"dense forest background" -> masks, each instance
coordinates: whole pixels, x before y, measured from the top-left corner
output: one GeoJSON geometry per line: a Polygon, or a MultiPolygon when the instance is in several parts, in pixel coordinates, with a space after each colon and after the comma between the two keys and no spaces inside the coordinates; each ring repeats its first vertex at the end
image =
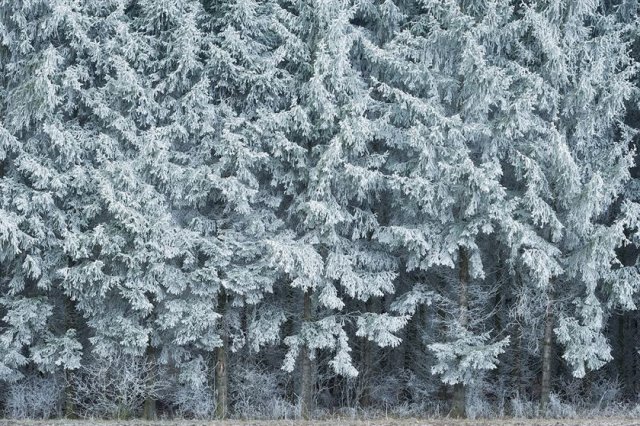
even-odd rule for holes
{"type": "Polygon", "coordinates": [[[0,409],[8,417],[311,417],[334,413],[390,413],[397,415],[505,416],[568,415],[577,411],[637,406],[640,391],[640,334],[639,289],[640,161],[638,156],[640,35],[638,0],[0,0],[0,409]]]}

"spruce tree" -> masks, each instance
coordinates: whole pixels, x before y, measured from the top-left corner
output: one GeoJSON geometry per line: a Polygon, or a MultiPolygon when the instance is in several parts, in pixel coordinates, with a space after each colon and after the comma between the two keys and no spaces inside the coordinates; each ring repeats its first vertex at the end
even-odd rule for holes
{"type": "Polygon", "coordinates": [[[72,92],[67,83],[74,53],[83,43],[84,22],[76,9],[68,7],[62,2],[17,2],[5,1],[0,4],[0,267],[2,277],[0,281],[0,379],[17,380],[26,371],[36,369],[44,373],[53,373],[61,369],[73,370],[79,367],[82,348],[75,328],[67,327],[65,308],[68,301],[56,270],[67,261],[63,248],[63,239],[74,219],[68,212],[74,205],[69,199],[75,188],[76,172],[85,159],[82,143],[82,131],[78,128],[72,92]]]}
{"type": "Polygon", "coordinates": [[[381,177],[378,171],[385,160],[377,142],[379,123],[372,110],[375,100],[371,97],[368,81],[363,77],[362,68],[366,66],[358,53],[363,39],[371,36],[364,26],[368,3],[334,1],[310,2],[305,1],[279,10],[284,27],[281,32],[285,61],[283,66],[292,76],[287,108],[265,116],[261,121],[268,131],[268,150],[273,166],[271,180],[283,199],[278,213],[287,227],[271,243],[274,265],[299,295],[299,307],[287,313],[298,317],[298,331],[283,340],[289,348],[283,369],[293,372],[298,358],[301,370],[300,394],[303,417],[308,418],[312,413],[314,380],[313,363],[319,350],[331,350],[334,355],[329,362],[335,373],[346,376],[358,375],[351,356],[350,324],[355,325],[355,334],[385,346],[397,346],[400,340],[394,335],[406,322],[406,317],[362,311],[348,314],[350,305],[395,292],[396,263],[372,237],[378,226],[378,204],[381,200],[381,177]]]}

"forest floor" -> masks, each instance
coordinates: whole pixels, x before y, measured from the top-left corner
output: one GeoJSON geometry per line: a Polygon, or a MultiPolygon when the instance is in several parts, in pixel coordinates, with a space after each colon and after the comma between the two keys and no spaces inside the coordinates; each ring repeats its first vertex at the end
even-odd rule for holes
{"type": "Polygon", "coordinates": [[[0,426],[86,426],[90,425],[103,426],[243,426],[286,426],[307,425],[330,426],[334,425],[355,426],[633,426],[640,426],[640,417],[601,417],[599,418],[571,419],[525,419],[519,418],[466,420],[444,419],[424,419],[412,418],[368,420],[335,419],[306,421],[298,420],[275,420],[271,421],[259,420],[198,421],[183,420],[175,421],[143,421],[139,420],[121,421],[81,420],[51,420],[47,421],[23,420],[0,420],[0,426]]]}

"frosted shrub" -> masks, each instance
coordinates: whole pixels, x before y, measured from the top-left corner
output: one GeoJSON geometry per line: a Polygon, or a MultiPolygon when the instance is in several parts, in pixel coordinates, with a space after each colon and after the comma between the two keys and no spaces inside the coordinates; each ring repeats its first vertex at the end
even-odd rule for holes
{"type": "Polygon", "coordinates": [[[599,411],[613,405],[620,399],[620,395],[622,392],[622,385],[617,378],[609,379],[603,378],[592,383],[589,390],[589,394],[592,398],[592,403],[595,404],[594,408],[599,411]]]}
{"type": "Polygon", "coordinates": [[[234,401],[233,410],[236,416],[242,418],[269,418],[273,419],[284,418],[291,418],[296,417],[297,410],[295,405],[285,400],[282,387],[279,379],[278,374],[267,372],[255,367],[240,367],[235,370],[231,379],[230,388],[231,400],[234,401]]]}
{"type": "Polygon", "coordinates": [[[323,381],[324,385],[318,393],[317,398],[319,406],[336,409],[339,414],[345,417],[355,417],[368,382],[368,378],[361,376],[354,378],[330,377],[331,375],[327,374],[323,381]]]}
{"type": "Polygon", "coordinates": [[[30,376],[18,382],[9,385],[7,394],[6,407],[5,409],[7,417],[18,419],[47,419],[51,417],[59,415],[60,402],[63,391],[63,386],[59,381],[51,377],[44,378],[36,376],[30,376]]]}
{"type": "Polygon", "coordinates": [[[439,384],[431,379],[431,375],[426,379],[408,370],[404,370],[403,378],[405,376],[405,386],[412,400],[417,401],[432,400],[434,395],[437,391],[439,384]]]}
{"type": "Polygon", "coordinates": [[[397,371],[394,375],[391,375],[373,378],[371,390],[371,400],[373,406],[399,417],[417,416],[422,415],[427,412],[439,412],[440,408],[433,395],[437,389],[438,383],[433,381],[426,380],[422,377],[407,369],[397,371]]]}
{"type": "Polygon", "coordinates": [[[403,383],[397,375],[390,375],[377,378],[373,381],[371,395],[372,401],[384,407],[395,406],[399,405],[401,397],[400,393],[403,387],[403,383]]]}
{"type": "Polygon", "coordinates": [[[426,409],[424,403],[410,403],[404,400],[404,402],[389,408],[385,412],[385,416],[398,417],[398,418],[417,417],[421,417],[425,415],[426,409]]]}
{"type": "Polygon", "coordinates": [[[161,378],[156,367],[144,358],[121,354],[106,358],[99,358],[81,368],[70,380],[74,390],[73,399],[77,412],[81,417],[126,419],[138,414],[145,398],[158,399],[161,391],[167,387],[167,382],[161,378]]]}
{"type": "Polygon", "coordinates": [[[620,398],[622,385],[617,378],[598,377],[594,378],[587,382],[578,378],[570,377],[560,382],[560,394],[562,401],[574,407],[581,412],[590,412],[596,414],[601,414],[608,409],[612,405],[614,412],[620,409],[616,405],[620,398]]]}
{"type": "Polygon", "coordinates": [[[216,407],[214,391],[209,385],[199,385],[199,386],[187,384],[177,385],[171,396],[172,402],[176,408],[176,415],[183,418],[206,419],[213,417],[216,407]]]}
{"type": "Polygon", "coordinates": [[[550,397],[546,412],[544,414],[549,417],[558,418],[569,418],[576,417],[577,414],[575,408],[570,404],[563,402],[557,394],[553,393],[550,396],[550,397]]]}
{"type": "Polygon", "coordinates": [[[491,403],[486,396],[482,385],[488,385],[484,382],[477,385],[470,386],[467,392],[467,415],[470,419],[483,418],[491,418],[496,416],[495,408],[491,403]]]}
{"type": "Polygon", "coordinates": [[[523,397],[517,394],[510,399],[511,405],[511,415],[515,417],[526,418],[536,417],[538,414],[538,403],[523,397]]]}
{"type": "Polygon", "coordinates": [[[638,403],[637,403],[633,406],[632,406],[628,413],[629,416],[632,417],[640,417],[640,404],[638,403]]]}

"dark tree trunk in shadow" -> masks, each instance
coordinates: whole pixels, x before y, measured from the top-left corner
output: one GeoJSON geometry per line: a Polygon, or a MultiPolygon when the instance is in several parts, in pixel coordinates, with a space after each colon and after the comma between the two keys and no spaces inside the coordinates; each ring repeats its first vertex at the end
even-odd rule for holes
{"type": "MultiPolygon", "coordinates": [[[[363,385],[362,392],[359,403],[362,407],[367,407],[371,405],[371,378],[373,370],[373,354],[374,346],[370,340],[364,337],[363,340],[361,350],[362,369],[361,374],[361,380],[363,385]]],[[[365,312],[377,312],[376,304],[373,298],[370,298],[365,304],[365,312]]]]}
{"type": "MultiPolygon", "coordinates": [[[[74,372],[71,370],[65,370],[65,377],[64,406],[64,416],[69,419],[77,419],[75,403],[75,389],[73,383],[73,378],[74,372]]],[[[64,295],[65,331],[72,329],[76,329],[75,307],[74,307],[73,302],[68,296],[64,295]]]]}
{"type": "MultiPolygon", "coordinates": [[[[146,378],[147,382],[148,391],[154,388],[155,382],[154,384],[155,377],[156,361],[155,350],[152,346],[148,346],[147,351],[145,363],[146,361],[148,364],[148,368],[149,376],[146,378]]],[[[157,420],[157,406],[156,402],[155,397],[151,395],[147,395],[144,402],[143,409],[143,418],[146,420],[157,420]]]]}
{"type": "Polygon", "coordinates": [[[553,305],[552,296],[549,295],[546,306],[544,332],[542,350],[542,375],[541,382],[540,405],[541,412],[542,411],[546,410],[549,402],[551,390],[552,357],[553,341],[553,324],[554,320],[553,315],[553,305]]]}
{"type": "MultiPolygon", "coordinates": [[[[469,273],[469,256],[466,249],[460,245],[458,262],[459,270],[459,285],[458,289],[459,295],[459,323],[465,329],[468,325],[468,295],[469,273]]],[[[454,385],[454,392],[451,413],[451,417],[461,418],[466,417],[466,388],[464,384],[460,383],[454,385]]]]}
{"type": "MultiPolygon", "coordinates": [[[[313,369],[312,364],[307,346],[305,345],[301,352],[301,414],[304,419],[308,420],[311,418],[313,410],[313,389],[314,385],[313,380],[313,369]]],[[[311,321],[312,314],[311,297],[311,290],[304,291],[303,310],[303,322],[306,323],[311,321]]]]}
{"type": "MultiPolygon", "coordinates": [[[[226,324],[223,324],[221,328],[221,335],[222,345],[216,351],[215,377],[216,389],[216,406],[215,415],[217,419],[225,419],[228,415],[228,339],[228,334],[226,324]]],[[[227,299],[226,291],[222,290],[219,295],[219,300],[218,304],[219,310],[219,314],[222,315],[222,322],[226,321],[227,299]]]]}

